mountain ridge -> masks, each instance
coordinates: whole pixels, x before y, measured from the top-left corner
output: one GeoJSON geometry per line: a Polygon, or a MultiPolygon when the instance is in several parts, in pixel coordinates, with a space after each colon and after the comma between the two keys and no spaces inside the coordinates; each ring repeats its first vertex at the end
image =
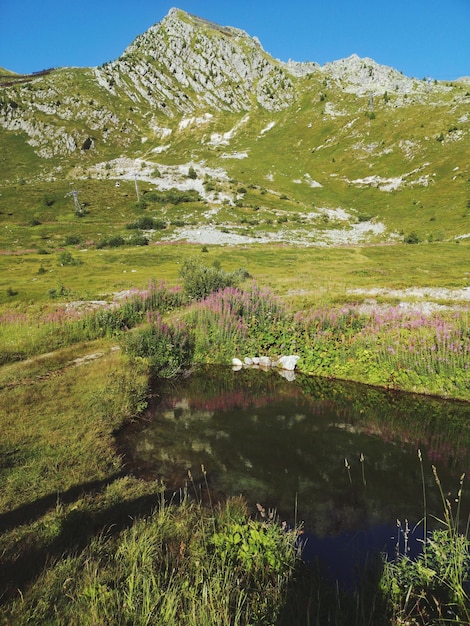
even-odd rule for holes
{"type": "MultiPolygon", "coordinates": [[[[306,224],[332,214],[335,228],[353,230],[354,220],[368,218],[370,237],[390,239],[406,228],[424,229],[423,218],[434,221],[445,209],[453,236],[465,237],[470,230],[467,220],[470,199],[468,154],[470,93],[465,82],[454,84],[408,78],[395,69],[355,55],[323,65],[275,60],[255,37],[233,27],[221,26],[175,8],[161,21],[134,39],[116,60],[93,68],[61,68],[38,75],[0,80],[0,139],[5,149],[1,159],[3,185],[14,185],[21,179],[29,182],[111,178],[118,181],[139,178],[156,189],[197,189],[217,214],[225,201],[234,209],[229,219],[246,219],[244,203],[263,206],[267,203],[260,191],[267,185],[273,194],[270,203],[296,214],[306,224]],[[208,191],[201,183],[205,176],[215,180],[218,191],[208,191]],[[240,181],[238,187],[253,190],[241,195],[229,180],[240,181]],[[190,166],[197,171],[196,181],[183,174],[190,166]]],[[[275,209],[269,209],[263,229],[279,218],[275,209]]],[[[262,220],[251,218],[255,229],[261,231],[262,220]]],[[[448,237],[442,226],[433,237],[448,237]]]]}

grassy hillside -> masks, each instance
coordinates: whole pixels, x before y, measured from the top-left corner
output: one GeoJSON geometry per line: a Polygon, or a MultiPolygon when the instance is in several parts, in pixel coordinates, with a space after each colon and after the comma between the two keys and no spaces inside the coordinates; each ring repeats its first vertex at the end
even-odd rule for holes
{"type": "MultiPolygon", "coordinates": [[[[90,179],[140,180],[148,189],[168,189],[176,171],[194,166],[200,182],[175,180],[175,187],[199,189],[203,178],[214,193],[203,196],[208,204],[176,210],[178,221],[206,225],[209,210],[214,224],[249,235],[284,232],[283,241],[334,242],[334,237],[325,237],[325,229],[350,230],[354,224],[371,222],[370,233],[362,236],[362,241],[402,240],[412,234],[421,241],[450,241],[470,235],[469,94],[467,83],[430,83],[408,79],[367,59],[350,58],[324,68],[306,65],[301,72],[274,60],[243,32],[220,27],[177,11],[137,39],[118,59],[99,68],[63,68],[36,75],[0,79],[0,211],[11,219],[6,225],[28,223],[46,184],[61,195],[69,184],[83,191],[84,202],[90,179]],[[21,202],[11,217],[11,197],[21,195],[21,202]],[[117,159],[127,159],[125,168],[117,159]],[[162,168],[172,168],[162,177],[162,168]]],[[[111,198],[107,183],[93,186],[93,218],[115,204],[120,213],[112,212],[115,230],[131,210],[121,199],[111,198]]],[[[64,222],[59,201],[46,221],[64,222]]],[[[10,246],[9,236],[1,245],[10,246]]]]}

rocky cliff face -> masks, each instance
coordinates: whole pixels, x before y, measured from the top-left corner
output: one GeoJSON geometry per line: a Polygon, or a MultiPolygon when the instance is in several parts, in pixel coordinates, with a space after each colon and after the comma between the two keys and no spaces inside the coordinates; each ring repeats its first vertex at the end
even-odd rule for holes
{"type": "MultiPolygon", "coordinates": [[[[0,127],[15,133],[23,133],[38,155],[45,158],[93,153],[96,146],[127,150],[149,134],[170,133],[176,128],[182,129],[189,115],[205,120],[244,112],[273,114],[290,110],[293,116],[306,87],[306,80],[313,78],[317,83],[359,96],[377,96],[387,93],[404,97],[425,95],[431,88],[429,83],[408,78],[395,70],[355,56],[321,66],[314,63],[279,62],[264,51],[259,41],[239,29],[217,25],[174,8],[163,20],[135,39],[118,59],[99,68],[57,70],[45,76],[23,78],[16,82],[10,78],[0,86],[0,127]]],[[[325,106],[325,113],[331,117],[342,106],[330,100],[325,106]]],[[[407,102],[396,100],[394,106],[405,106],[407,102]]],[[[431,86],[435,90],[445,90],[443,86],[431,86]]]]}
{"type": "Polygon", "coordinates": [[[256,39],[252,39],[243,31],[228,27],[221,27],[173,8],[166,18],[135,40],[118,60],[96,71],[97,80],[115,96],[121,91],[136,102],[142,100],[169,116],[181,113],[187,114],[201,108],[209,108],[221,111],[236,111],[249,110],[255,103],[269,110],[279,110],[292,104],[294,96],[294,86],[285,68],[266,53],[256,39]]]}

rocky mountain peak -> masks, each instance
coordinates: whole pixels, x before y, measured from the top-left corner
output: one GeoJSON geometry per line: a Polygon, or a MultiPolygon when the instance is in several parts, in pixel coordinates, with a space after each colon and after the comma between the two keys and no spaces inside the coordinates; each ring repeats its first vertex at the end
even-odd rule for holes
{"type": "Polygon", "coordinates": [[[420,81],[405,76],[394,68],[382,65],[367,57],[363,58],[353,53],[350,57],[325,64],[322,68],[323,72],[328,75],[341,85],[346,92],[362,95],[370,93],[374,95],[382,94],[386,91],[390,93],[403,94],[426,90],[426,86],[420,81]]]}
{"type": "Polygon", "coordinates": [[[294,94],[293,84],[283,65],[270,57],[262,48],[258,40],[239,29],[215,24],[177,9],[171,9],[164,19],[136,38],[119,59],[101,70],[98,75],[103,85],[122,87],[132,97],[129,88],[138,93],[137,98],[146,100],[171,116],[177,113],[188,113],[198,109],[210,109],[233,111],[249,110],[254,102],[269,110],[281,110],[292,102],[294,94]]]}

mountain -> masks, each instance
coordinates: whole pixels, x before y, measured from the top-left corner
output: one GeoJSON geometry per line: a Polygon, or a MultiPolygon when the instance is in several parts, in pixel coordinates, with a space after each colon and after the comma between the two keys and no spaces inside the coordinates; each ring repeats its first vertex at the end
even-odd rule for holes
{"type": "MultiPolygon", "coordinates": [[[[465,239],[470,234],[470,91],[465,79],[452,84],[406,77],[396,70],[357,55],[321,66],[315,63],[282,62],[273,58],[258,41],[239,29],[216,24],[173,8],[166,17],[134,40],[118,59],[95,68],[58,68],[27,76],[0,71],[0,188],[8,189],[0,197],[0,208],[18,184],[55,187],[82,180],[140,181],[154,190],[194,190],[205,202],[179,219],[239,233],[303,243],[315,243],[396,240],[415,230],[420,239],[465,239]]],[[[175,225],[172,235],[182,234],[175,225]]]]}

